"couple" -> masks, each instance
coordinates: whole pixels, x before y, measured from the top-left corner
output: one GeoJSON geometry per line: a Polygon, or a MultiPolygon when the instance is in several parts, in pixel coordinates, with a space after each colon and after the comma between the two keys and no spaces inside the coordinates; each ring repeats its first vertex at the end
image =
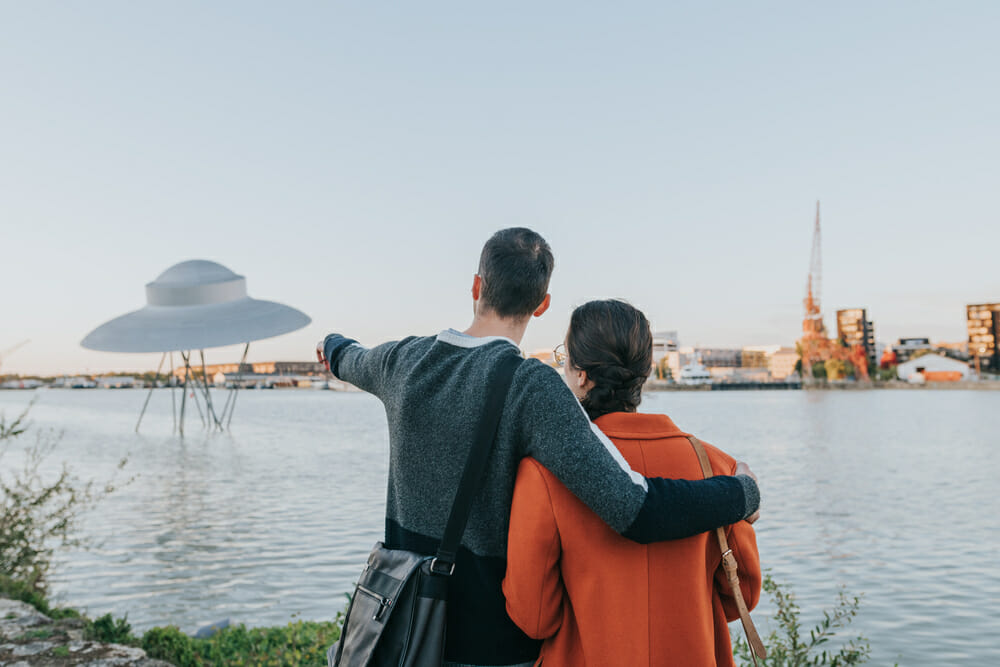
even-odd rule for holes
{"type": "MultiPolygon", "coordinates": [[[[641,313],[626,304],[614,301],[586,303],[574,312],[565,344],[566,380],[538,360],[525,360],[517,369],[504,408],[484,479],[473,505],[449,587],[446,664],[484,666],[545,664],[552,665],[732,664],[726,617],[733,617],[727,589],[713,582],[721,555],[706,531],[733,524],[729,532],[746,584],[744,595],[752,605],[759,593],[759,569],[752,529],[742,520],[755,518],[759,503],[758,488],[750,469],[715,449],[709,449],[715,476],[704,481],[685,435],[666,416],[635,413],[652,358],[649,325],[641,313]]],[[[437,549],[482,408],[490,378],[500,359],[520,353],[518,345],[532,316],[541,316],[549,306],[548,282],[555,264],[547,242],[529,229],[514,228],[498,231],[484,246],[472,287],[475,319],[464,332],[447,329],[436,336],[407,338],[368,349],[336,333],[327,337],[316,352],[335,376],[377,396],[384,403],[391,438],[385,533],[386,546],[432,555],[437,549]]]]}

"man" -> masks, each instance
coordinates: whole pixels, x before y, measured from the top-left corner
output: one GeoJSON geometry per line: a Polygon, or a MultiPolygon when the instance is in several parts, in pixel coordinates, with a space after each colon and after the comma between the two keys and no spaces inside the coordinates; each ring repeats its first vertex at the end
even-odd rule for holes
{"type": "MultiPolygon", "coordinates": [[[[538,657],[539,643],[527,637],[508,617],[501,588],[506,566],[506,541],[514,481],[520,459],[533,456],[610,526],[625,537],[642,543],[687,537],[752,516],[760,503],[756,483],[745,464],[736,471],[741,475],[697,481],[646,479],[631,470],[615,446],[590,422],[576,398],[555,371],[537,360],[527,359],[517,369],[503,411],[482,487],[474,503],[450,583],[446,660],[465,665],[529,665],[538,657]]],[[[472,287],[474,320],[464,332],[447,329],[436,336],[407,338],[368,349],[338,334],[329,335],[316,351],[335,376],[377,396],[385,405],[390,433],[390,452],[385,545],[434,555],[441,537],[494,370],[503,356],[520,355],[519,345],[531,317],[541,316],[549,307],[548,283],[555,263],[547,242],[530,229],[514,228],[498,231],[484,246],[472,287]]]]}

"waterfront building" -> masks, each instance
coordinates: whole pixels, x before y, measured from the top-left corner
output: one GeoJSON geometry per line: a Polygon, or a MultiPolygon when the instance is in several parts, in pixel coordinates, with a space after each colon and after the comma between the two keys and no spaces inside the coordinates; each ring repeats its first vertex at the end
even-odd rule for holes
{"type": "Polygon", "coordinates": [[[783,347],[779,345],[769,345],[767,346],[746,346],[742,348],[741,361],[741,367],[747,369],[765,369],[769,368],[771,357],[783,347]]]}
{"type": "Polygon", "coordinates": [[[43,386],[43,382],[33,378],[24,378],[24,379],[15,377],[15,378],[0,383],[0,389],[36,389],[43,386]]]}
{"type": "Polygon", "coordinates": [[[796,366],[799,361],[799,353],[793,348],[787,347],[783,347],[771,355],[768,366],[772,379],[777,380],[785,380],[796,372],[796,366]]]}
{"type": "Polygon", "coordinates": [[[63,376],[55,379],[49,386],[52,388],[61,388],[88,389],[97,387],[97,384],[91,378],[83,376],[63,376]]]}
{"type": "Polygon", "coordinates": [[[720,348],[696,348],[695,352],[705,366],[710,369],[715,368],[737,368],[742,367],[742,349],[720,348]]]}
{"type": "Polygon", "coordinates": [[[924,350],[934,350],[934,346],[930,342],[929,338],[900,338],[896,343],[892,345],[892,350],[895,354],[895,359],[897,364],[902,364],[909,360],[916,352],[924,350]]]}
{"type": "Polygon", "coordinates": [[[143,386],[141,382],[137,382],[136,378],[128,376],[103,376],[96,379],[96,387],[109,389],[112,388],[130,388],[143,386]]]}
{"type": "Polygon", "coordinates": [[[669,353],[678,351],[679,340],[677,331],[661,331],[652,333],[653,343],[653,360],[654,366],[660,363],[663,358],[667,357],[669,353]]]}
{"type": "Polygon", "coordinates": [[[967,305],[967,324],[969,348],[968,353],[975,359],[980,370],[995,373],[1000,373],[1000,348],[997,343],[1000,338],[1000,303],[967,305]]]}
{"type": "MultiPolygon", "coordinates": [[[[326,367],[321,363],[309,361],[263,361],[265,362],[208,364],[204,367],[208,377],[212,378],[221,373],[227,376],[246,375],[323,375],[326,367]]],[[[182,380],[185,372],[184,366],[174,368],[174,375],[182,380]]],[[[191,366],[194,373],[200,376],[202,371],[202,365],[193,362],[191,366]]]]}
{"type": "Polygon", "coordinates": [[[876,341],[875,346],[875,358],[879,364],[884,357],[886,350],[891,347],[882,341],[876,341]]]}
{"type": "Polygon", "coordinates": [[[858,346],[862,347],[870,365],[874,365],[878,361],[873,324],[868,318],[867,310],[863,308],[837,310],[837,339],[850,347],[858,346]]]}
{"type": "Polygon", "coordinates": [[[967,379],[970,371],[967,363],[950,358],[943,355],[931,353],[923,355],[900,364],[897,367],[897,376],[902,380],[913,383],[936,382],[952,382],[967,379]]]}
{"type": "Polygon", "coordinates": [[[714,377],[721,377],[733,374],[734,369],[742,368],[743,358],[743,350],[738,348],[712,348],[684,346],[666,353],[667,364],[674,378],[679,378],[684,368],[688,366],[697,367],[700,373],[700,367],[704,367],[714,377]]]}
{"type": "Polygon", "coordinates": [[[935,344],[936,349],[943,352],[949,357],[968,360],[970,356],[969,349],[969,345],[968,341],[962,341],[958,342],[939,342],[935,344]]]}
{"type": "Polygon", "coordinates": [[[321,375],[325,373],[325,365],[321,363],[313,361],[299,362],[301,361],[294,361],[292,362],[274,362],[274,373],[281,375],[321,375]]]}

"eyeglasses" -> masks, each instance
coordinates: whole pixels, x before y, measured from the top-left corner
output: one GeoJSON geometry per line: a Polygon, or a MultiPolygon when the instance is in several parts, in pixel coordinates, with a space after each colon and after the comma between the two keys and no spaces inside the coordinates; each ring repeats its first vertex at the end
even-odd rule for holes
{"type": "Polygon", "coordinates": [[[564,367],[567,359],[567,354],[565,344],[560,344],[552,351],[553,359],[555,363],[558,367],[564,367]]]}

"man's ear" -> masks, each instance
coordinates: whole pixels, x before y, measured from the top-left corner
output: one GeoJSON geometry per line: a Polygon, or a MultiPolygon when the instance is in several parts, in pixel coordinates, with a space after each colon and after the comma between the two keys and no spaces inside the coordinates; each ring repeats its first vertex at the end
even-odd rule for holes
{"type": "Polygon", "coordinates": [[[542,302],[536,310],[531,314],[535,317],[539,317],[547,311],[550,305],[551,295],[547,293],[544,298],[542,302]]]}
{"type": "Polygon", "coordinates": [[[478,301],[480,299],[482,286],[482,279],[477,273],[474,277],[472,285],[472,297],[474,301],[478,301]]]}

